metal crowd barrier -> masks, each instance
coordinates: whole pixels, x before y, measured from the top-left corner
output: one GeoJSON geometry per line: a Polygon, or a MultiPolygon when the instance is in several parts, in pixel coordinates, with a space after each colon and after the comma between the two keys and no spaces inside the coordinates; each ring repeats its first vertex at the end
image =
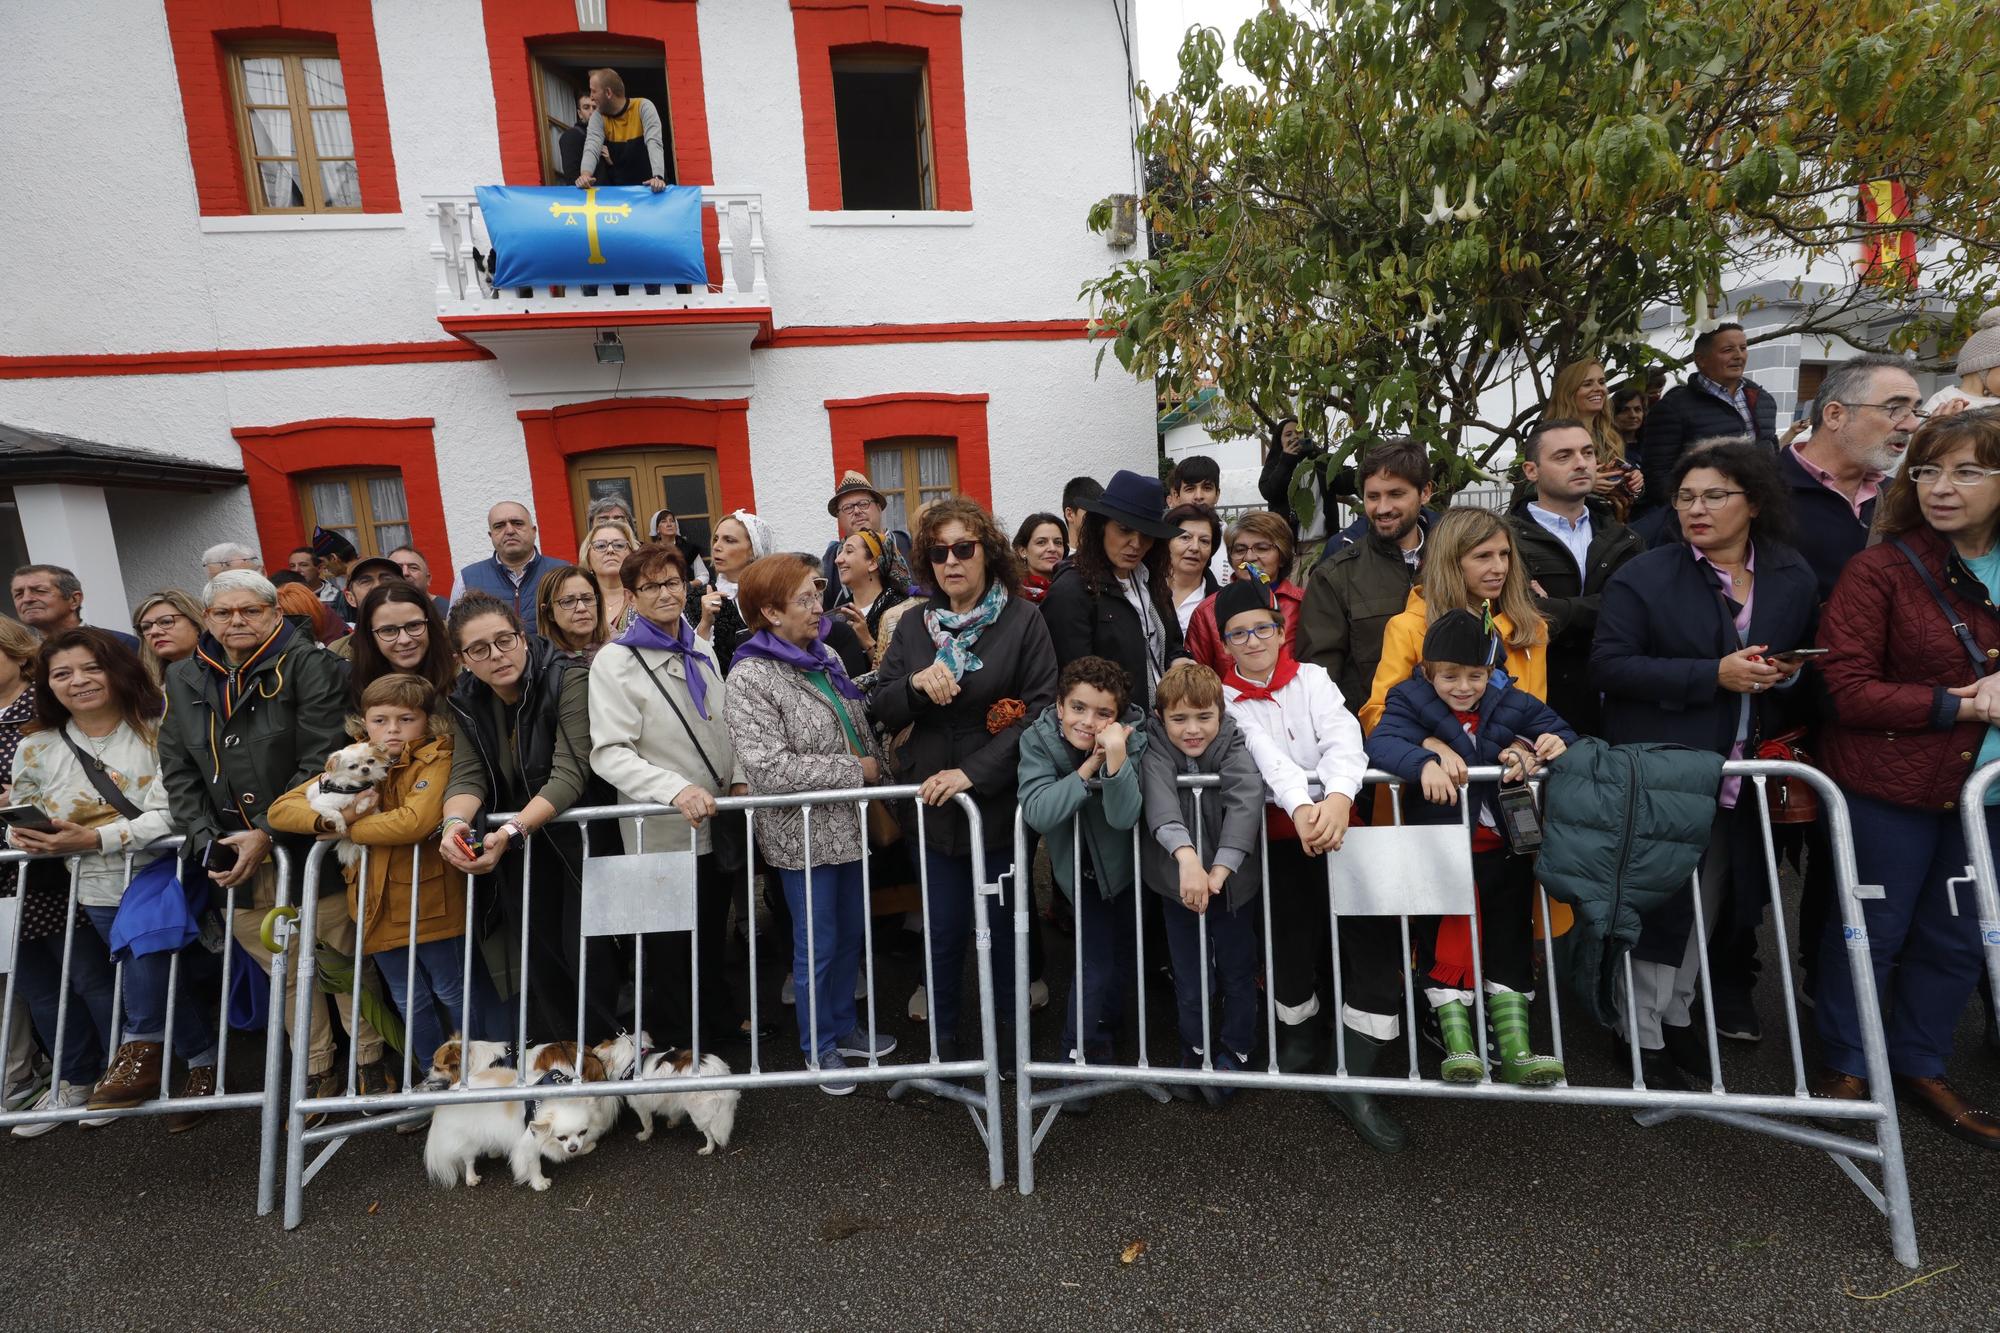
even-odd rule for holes
{"type": "MultiPolygon", "coordinates": [[[[1080,1037],[1071,1059],[1037,1060],[1031,1058],[1026,947],[1031,894],[1016,896],[1017,1174],[1021,1194],[1035,1189],[1034,1156],[1067,1102],[1138,1088],[1164,1103],[1166,1085],[1327,1093],[1334,1092],[1627,1108],[1648,1128],[1679,1116],[1703,1119],[1824,1151],[1887,1219],[1895,1258],[1910,1267],[1918,1261],[1903,1152],[1879,1005],[1860,904],[1849,814],[1838,786],[1816,769],[1786,761],[1728,761],[1723,772],[1746,779],[1742,800],[1757,809],[1777,943],[1792,1086],[1791,1093],[1747,1093],[1726,1089],[1713,1013],[1707,948],[1697,948],[1699,991],[1713,1086],[1685,1092],[1648,1090],[1640,1071],[1630,952],[1624,956],[1625,1040],[1632,1054],[1631,1086],[1578,1086],[1565,1079],[1548,1086],[1517,1086],[1494,1082],[1487,1042],[1477,923],[1472,922],[1474,1026],[1483,1072],[1477,1083],[1449,1083],[1421,1071],[1412,968],[1403,968],[1403,1040],[1408,1052],[1408,1073],[1361,1077],[1345,1072],[1288,1074],[1278,1069],[1268,842],[1261,890],[1268,1068],[1231,1071],[1214,1068],[1210,985],[1202,985],[1203,1057],[1200,1069],[1151,1063],[1147,1047],[1144,900],[1150,893],[1137,869],[1143,827],[1134,828],[1135,883],[1129,896],[1137,951],[1138,1060],[1133,1065],[1091,1062],[1080,1037]],[[1864,1101],[1814,1099],[1808,1089],[1766,784],[1789,778],[1809,782],[1818,795],[1831,846],[1868,1075],[1869,1097],[1864,1101]],[[1829,1122],[1856,1126],[1856,1135],[1821,1127],[1829,1122]],[[1878,1166],[1879,1186],[1856,1163],[1878,1166]]],[[[1473,915],[1474,892],[1468,868],[1461,884],[1422,883],[1342,885],[1341,852],[1326,856],[1329,930],[1335,960],[1332,1023],[1338,1025],[1342,1004],[1339,959],[1340,897],[1348,900],[1347,916],[1399,916],[1403,954],[1409,960],[1411,916],[1473,915]]],[[[1564,1055],[1559,972],[1553,933],[1543,931],[1544,985],[1556,1059],[1564,1055]]],[[[1982,917],[2000,921],[1993,897],[1991,854],[1982,837],[1982,917]]],[[[1205,792],[1221,782],[1213,775],[1180,777],[1180,786],[1196,788],[1197,844],[1205,792]]],[[[1692,883],[1695,937],[1707,939],[1697,871],[1692,883]]],[[[1026,876],[1026,825],[1016,812],[1016,864],[1026,876]]],[[[1371,770],[1368,785],[1388,784],[1400,826],[1399,780],[1371,770]]],[[[2000,981],[2000,939],[1988,929],[1988,961],[2000,981]]],[[[1494,781],[1501,769],[1471,768],[1468,782],[1494,781]]],[[[1198,935],[1204,977],[1209,957],[1205,914],[1198,935]]],[[[1081,988],[1083,923],[1078,913],[1076,985],[1081,988]]],[[[1550,921],[1549,895],[1537,885],[1541,918],[1550,921]]],[[[1459,801],[1468,840],[1471,802],[1459,801]]],[[[1982,786],[2000,772],[1997,764],[1977,778],[1982,786]]]]}
{"type": "MultiPolygon", "coordinates": [[[[2000,1010],[2000,880],[1996,879],[1995,855],[1986,827],[1987,798],[1992,785],[2000,779],[2000,760],[1972,771],[1963,787],[1959,805],[1969,863],[1966,876],[1973,888],[1979,933],[1987,969],[1987,979],[1996,1010],[2000,1010]]],[[[1965,880],[1953,879],[1953,911],[1962,912],[1966,909],[1956,900],[1955,886],[1965,880]]]]}
{"type": "MultiPolygon", "coordinates": [[[[228,1082],[229,1049],[228,980],[236,942],[229,927],[237,905],[237,889],[223,891],[222,993],[216,1020],[217,1044],[214,1094],[200,1097],[175,1096],[172,1092],[176,1011],[179,1005],[181,950],[174,953],[169,964],[159,1097],[132,1108],[96,1111],[87,1107],[0,1113],[0,1131],[27,1124],[62,1124],[103,1118],[134,1119],[194,1111],[259,1110],[258,1216],[269,1214],[275,1205],[276,1166],[283,1093],[284,951],[278,950],[269,973],[269,1020],[265,1029],[263,1087],[231,1093],[228,1082]]],[[[77,1002],[70,987],[76,932],[94,930],[90,923],[79,924],[80,860],[74,857],[36,856],[13,850],[0,850],[0,864],[21,866],[7,951],[4,997],[0,997],[0,1035],[11,1032],[14,1019],[26,863],[61,859],[69,866],[69,885],[65,921],[71,923],[63,938],[55,1038],[51,1052],[51,1087],[60,1081],[71,1006],[77,1002]]],[[[123,1040],[125,962],[113,961],[112,1028],[106,1052],[107,1070],[123,1040]]],[[[291,864],[283,847],[274,847],[278,904],[287,903],[291,864]]],[[[156,841],[147,850],[177,855],[186,840],[178,835],[156,841]]],[[[0,1050],[0,1086],[5,1086],[12,1072],[0,1050]]],[[[134,857],[125,856],[125,875],[128,886],[134,871],[134,857]]]]}
{"type": "MultiPolygon", "coordinates": [[[[750,1049],[748,1069],[724,1075],[688,1075],[664,1079],[639,1077],[637,1067],[624,1079],[537,1085],[533,1095],[538,1100],[808,1087],[834,1083],[888,1083],[891,1101],[916,1088],[966,1106],[986,1150],[990,1188],[1000,1188],[1004,1173],[988,896],[1001,893],[1001,884],[988,881],[979,810],[967,794],[955,798],[970,823],[975,891],[973,942],[977,966],[981,1040],[977,1059],[941,1060],[936,1023],[928,1024],[929,1059],[887,1065],[874,1055],[839,1070],[821,1070],[815,1055],[802,1070],[763,1069],[759,1017],[756,912],[756,811],[784,807],[805,808],[805,857],[810,863],[813,813],[819,807],[854,804],[865,837],[869,806],[882,801],[910,802],[917,816],[904,838],[913,846],[922,892],[925,983],[933,995],[928,874],[925,864],[928,813],[914,785],[777,795],[715,798],[719,812],[746,811],[747,843],[741,918],[749,947],[750,1049]],[[976,1088],[951,1080],[977,1080],[976,1088]]],[[[435,1107],[460,1103],[519,1100],[527,1083],[526,1059],[516,1058],[516,1082],[500,1088],[466,1086],[470,1062],[461,1058],[459,1080],[447,1089],[419,1090],[433,1052],[411,1052],[406,1034],[401,1086],[395,1093],[363,1095],[357,1091],[355,1054],[350,1047],[345,1094],[307,1098],[305,1064],[294,1062],[287,1139],[284,1226],[292,1230],[303,1220],[303,1189],[351,1136],[423,1121],[435,1107]],[[366,1114],[308,1128],[308,1117],[366,1114]],[[309,1163],[308,1150],[325,1145],[309,1163]]],[[[872,856],[862,859],[863,976],[867,979],[866,1026],[872,1048],[877,1034],[872,856]]],[[[315,983],[314,923],[319,876],[310,872],[297,920],[296,985],[308,994],[315,983]]],[[[579,926],[577,1026],[573,1032],[532,1034],[536,1040],[575,1040],[578,1050],[620,1034],[584,1032],[588,922],[579,926]]],[[[574,824],[678,814],[670,805],[627,804],[570,809],[555,822],[574,824]]],[[[466,1007],[445,1030],[467,1031],[472,991],[475,892],[468,874],[462,984],[466,1007]]],[[[700,956],[697,930],[691,932],[689,963],[694,1067],[700,1068],[700,956]]],[[[630,933],[636,947],[631,1032],[645,1030],[642,936],[660,931],[630,933]]],[[[529,930],[519,944],[518,1032],[527,1031],[529,1010],[529,930]]],[[[529,922],[537,834],[529,836],[521,852],[521,921],[529,922]]],[[[798,995],[798,1013],[818,1046],[816,986],[798,995]]],[[[419,866],[412,861],[410,944],[415,944],[419,866]]],[[[365,919],[368,848],[364,848],[356,915],[365,919]]],[[[321,842],[308,859],[308,872],[318,870],[332,844],[321,842]]],[[[615,858],[593,855],[587,826],[583,833],[586,862],[615,858]]],[[[356,965],[352,982],[358,1007],[364,969],[356,965]]],[[[809,964],[817,950],[808,913],[807,940],[809,964]]],[[[514,815],[487,814],[486,827],[497,827],[514,815]]],[[[660,887],[695,895],[693,881],[660,887]]],[[[646,853],[641,822],[633,856],[646,853]]],[[[688,853],[698,845],[690,829],[688,853]]],[[[294,1039],[305,1040],[302,1020],[294,1039]]],[[[790,959],[790,940],[780,945],[790,959]]]]}

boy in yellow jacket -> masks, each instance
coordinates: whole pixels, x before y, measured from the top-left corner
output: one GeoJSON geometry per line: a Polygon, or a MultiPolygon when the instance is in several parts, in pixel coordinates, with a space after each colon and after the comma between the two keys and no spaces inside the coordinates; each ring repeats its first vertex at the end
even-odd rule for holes
{"type": "MultiPolygon", "coordinates": [[[[347,821],[345,836],[365,851],[364,857],[346,871],[349,912],[358,924],[361,951],[374,961],[405,1020],[405,1049],[414,1052],[419,1069],[459,1022],[469,979],[474,1012],[465,1029],[474,1036],[480,1032],[479,1010],[496,1017],[501,1006],[475,952],[470,979],[464,977],[465,878],[449,872],[438,851],[436,837],[451,766],[452,741],[445,720],[436,712],[434,687],[415,674],[395,673],[378,678],[363,692],[360,715],[349,718],[349,733],[384,749],[391,761],[375,812],[347,821]]],[[[270,808],[269,821],[275,830],[330,839],[338,834],[306,801],[307,784],[280,797],[270,808]]]]}

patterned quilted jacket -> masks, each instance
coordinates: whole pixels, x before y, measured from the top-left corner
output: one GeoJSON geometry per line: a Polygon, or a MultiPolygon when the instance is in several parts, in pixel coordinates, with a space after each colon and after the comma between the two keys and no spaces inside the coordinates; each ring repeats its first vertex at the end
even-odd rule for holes
{"type": "MultiPolygon", "coordinates": [[[[1819,643],[1832,650],[1819,664],[1836,715],[1821,740],[1823,766],[1838,782],[1863,795],[1900,805],[1938,810],[1953,809],[1983,741],[1984,724],[1956,721],[1958,700],[1945,691],[1977,679],[1973,664],[1917,571],[1893,542],[1886,540],[1857,554],[1847,565],[1824,611],[1819,643]]],[[[1923,561],[1993,667],[2000,667],[2000,614],[1981,581],[1965,566],[1945,539],[1925,527],[1900,538],[1923,561]]]]}

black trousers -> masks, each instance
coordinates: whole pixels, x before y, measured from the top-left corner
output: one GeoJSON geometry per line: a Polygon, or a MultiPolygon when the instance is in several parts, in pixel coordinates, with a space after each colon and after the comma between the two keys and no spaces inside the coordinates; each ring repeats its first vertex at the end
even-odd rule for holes
{"type": "Polygon", "coordinates": [[[498,898],[497,906],[506,931],[511,965],[518,967],[526,940],[527,1029],[519,1032],[519,994],[509,998],[504,1026],[520,1043],[575,1039],[581,993],[586,1044],[609,1038],[622,1028],[616,1001],[624,973],[614,942],[607,938],[581,939],[581,888],[574,858],[581,844],[558,845],[569,830],[557,829],[536,836],[526,907],[521,889],[524,858],[521,852],[509,853],[495,874],[480,882],[481,892],[498,898]]]}
{"type": "MultiPolygon", "coordinates": [[[[1293,1009],[1307,1004],[1319,993],[1319,962],[1331,947],[1326,865],[1323,857],[1308,857],[1297,839],[1272,839],[1269,843],[1272,966],[1271,993],[1278,1005],[1293,1009]]],[[[1342,998],[1346,1007],[1394,1020],[1403,1010],[1401,935],[1396,917],[1343,916],[1338,924],[1342,998]]],[[[1323,1006],[1332,1004],[1331,988],[1321,997],[1323,1006]]]]}
{"type": "MultiPolygon", "coordinates": [[[[1477,896],[1481,967],[1486,980],[1514,991],[1527,992],[1533,989],[1533,859],[1501,849],[1473,852],[1473,867],[1477,896]]],[[[1436,949],[1439,931],[1452,921],[1454,933],[1464,918],[1427,917],[1411,919],[1412,939],[1418,973],[1437,987],[1470,991],[1473,987],[1469,949],[1462,960],[1439,964],[1436,949]]]]}
{"type": "Polygon", "coordinates": [[[644,1003],[638,1018],[658,1046],[689,1047],[694,1033],[693,997],[698,988],[702,1050],[706,1052],[725,1039],[738,1037],[741,1017],[725,971],[731,892],[742,892],[742,878],[722,876],[712,852],[696,857],[696,926],[692,935],[678,932],[644,935],[637,989],[644,1003]]]}

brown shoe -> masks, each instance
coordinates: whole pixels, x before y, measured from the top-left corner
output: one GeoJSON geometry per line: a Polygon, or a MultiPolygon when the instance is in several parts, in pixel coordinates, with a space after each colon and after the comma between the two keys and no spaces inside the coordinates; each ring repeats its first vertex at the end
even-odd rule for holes
{"type": "Polygon", "coordinates": [[[1919,1078],[1900,1074],[1895,1076],[1896,1087],[1906,1098],[1914,1102],[1947,1133],[1970,1144],[1991,1150],[2000,1150],[2000,1116],[1971,1106],[1944,1078],[1919,1078]]]}
{"type": "Polygon", "coordinates": [[[379,1058],[373,1061],[359,1065],[356,1072],[357,1094],[365,1096],[372,1096],[392,1094],[398,1090],[398,1074],[385,1059],[379,1058]]]}
{"type": "MultiPolygon", "coordinates": [[[[331,1069],[315,1073],[309,1073],[304,1096],[311,1099],[339,1096],[343,1091],[343,1083],[340,1076],[331,1069]]],[[[316,1112],[306,1116],[303,1123],[307,1129],[321,1125],[329,1118],[327,1112],[316,1112]]]]}
{"type": "Polygon", "coordinates": [[[1809,1089],[1813,1097],[1837,1100],[1866,1101],[1870,1095],[1868,1082],[1865,1078],[1825,1067],[1810,1081],[1809,1089]]]}
{"type": "MultiPolygon", "coordinates": [[[[212,1096],[216,1090],[215,1069],[213,1065],[190,1068],[180,1098],[196,1098],[212,1096]]],[[[166,1129],[169,1134],[178,1134],[194,1128],[204,1120],[208,1112],[199,1108],[174,1112],[167,1118],[166,1129]]]]}
{"type": "Polygon", "coordinates": [[[163,1044],[159,1042],[134,1042],[125,1043],[119,1047],[111,1067],[95,1086],[86,1105],[93,1110],[109,1110],[133,1108],[160,1096],[163,1044]]]}

